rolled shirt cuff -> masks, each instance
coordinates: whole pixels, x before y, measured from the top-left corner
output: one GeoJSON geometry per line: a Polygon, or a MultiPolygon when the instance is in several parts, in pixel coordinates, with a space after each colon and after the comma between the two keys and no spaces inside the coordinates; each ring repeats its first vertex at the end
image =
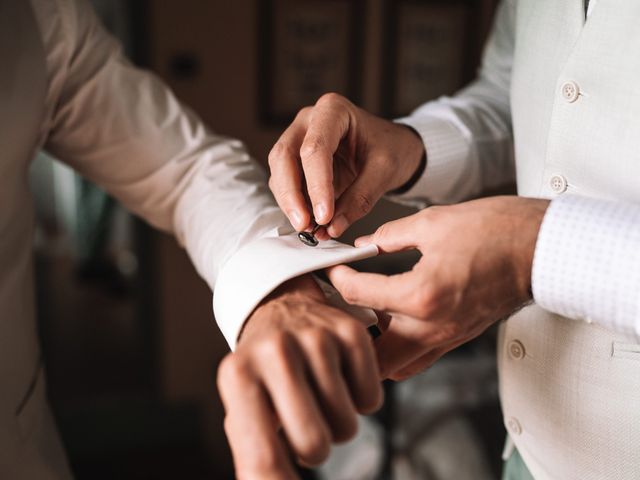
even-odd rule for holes
{"type": "Polygon", "coordinates": [[[278,231],[272,235],[258,239],[246,245],[236,252],[224,265],[220,271],[213,298],[213,307],[217,322],[230,348],[234,350],[240,332],[247,318],[263,299],[285,281],[310,272],[336,265],[364,259],[377,255],[379,249],[374,245],[358,248],[337,242],[333,240],[323,241],[316,247],[310,247],[301,243],[295,232],[284,234],[278,231]]]}

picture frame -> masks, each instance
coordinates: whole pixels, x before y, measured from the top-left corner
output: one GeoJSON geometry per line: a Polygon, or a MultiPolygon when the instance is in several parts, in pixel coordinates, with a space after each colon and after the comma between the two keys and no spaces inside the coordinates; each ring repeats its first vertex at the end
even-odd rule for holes
{"type": "Polygon", "coordinates": [[[360,98],[360,84],[362,68],[362,57],[361,53],[363,5],[363,0],[257,0],[259,8],[258,49],[259,60],[258,79],[259,119],[263,124],[275,126],[289,125],[299,110],[308,105],[313,105],[322,94],[330,92],[340,93],[355,101],[360,98]]]}
{"type": "Polygon", "coordinates": [[[477,29],[472,20],[480,12],[479,2],[468,0],[387,0],[385,4],[386,23],[382,67],[381,111],[388,118],[404,117],[424,102],[454,93],[473,77],[478,50],[475,45],[477,29]]]}

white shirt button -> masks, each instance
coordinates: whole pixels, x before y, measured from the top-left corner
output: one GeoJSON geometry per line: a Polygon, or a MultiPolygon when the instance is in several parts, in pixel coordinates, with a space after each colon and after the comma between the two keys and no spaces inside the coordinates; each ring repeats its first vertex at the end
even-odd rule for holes
{"type": "Polygon", "coordinates": [[[508,343],[508,351],[509,355],[512,359],[519,360],[523,358],[525,354],[525,350],[523,345],[519,340],[514,340],[508,343]]]}
{"type": "Polygon", "coordinates": [[[507,420],[507,427],[510,433],[511,433],[515,435],[520,435],[522,432],[522,428],[520,424],[517,419],[513,417],[509,417],[507,420]]]}
{"type": "Polygon", "coordinates": [[[568,184],[566,178],[559,174],[554,174],[550,179],[550,186],[552,191],[558,194],[565,192],[567,189],[568,184]]]}
{"type": "Polygon", "coordinates": [[[561,88],[561,93],[564,99],[570,103],[574,102],[578,99],[580,92],[579,87],[577,83],[573,81],[568,81],[563,84],[561,88]]]}

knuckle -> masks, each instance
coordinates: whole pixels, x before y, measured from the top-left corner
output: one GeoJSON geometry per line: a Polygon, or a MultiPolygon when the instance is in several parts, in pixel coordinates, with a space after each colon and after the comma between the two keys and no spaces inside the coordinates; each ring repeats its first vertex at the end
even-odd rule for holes
{"type": "Polygon", "coordinates": [[[298,112],[295,118],[294,122],[305,119],[306,118],[310,115],[314,107],[310,106],[306,106],[301,109],[298,112]]]}
{"type": "Polygon", "coordinates": [[[312,198],[323,195],[330,187],[331,183],[323,180],[321,183],[317,178],[314,182],[307,185],[307,192],[312,198]]]}
{"type": "Polygon", "coordinates": [[[413,315],[421,318],[425,318],[429,317],[435,306],[435,296],[434,291],[430,288],[423,288],[415,292],[410,302],[411,307],[413,311],[413,315]]]}
{"type": "Polygon", "coordinates": [[[301,334],[302,340],[307,347],[324,357],[329,355],[332,350],[332,340],[330,334],[323,329],[315,328],[317,329],[310,329],[305,331],[301,334]]]}
{"type": "Polygon", "coordinates": [[[246,362],[240,357],[235,354],[228,354],[221,362],[218,368],[217,380],[219,388],[222,389],[231,382],[234,382],[240,379],[245,378],[248,374],[248,370],[246,362]]]}
{"type": "Polygon", "coordinates": [[[302,107],[298,112],[295,117],[292,125],[295,124],[300,124],[305,125],[307,120],[311,115],[313,111],[313,106],[309,105],[305,106],[307,107],[302,107]]]}
{"type": "Polygon", "coordinates": [[[343,339],[350,343],[357,344],[363,340],[365,333],[364,327],[358,323],[354,321],[348,321],[340,324],[337,328],[339,333],[343,339]]]}
{"type": "Polygon", "coordinates": [[[282,189],[278,190],[277,200],[281,202],[284,206],[295,202],[295,196],[299,191],[290,188],[288,189],[282,189]]]}
{"type": "Polygon", "coordinates": [[[379,226],[374,235],[375,238],[381,240],[387,238],[389,234],[389,227],[386,223],[379,226]]]}
{"type": "Polygon", "coordinates": [[[306,434],[304,440],[301,440],[296,449],[299,456],[305,463],[311,466],[315,466],[320,464],[328,457],[330,448],[330,441],[327,435],[319,428],[310,428],[306,434]]]}
{"type": "Polygon", "coordinates": [[[288,358],[291,351],[292,343],[291,335],[287,332],[274,332],[261,341],[257,346],[256,350],[260,356],[261,360],[278,361],[288,358]]]}
{"type": "Polygon", "coordinates": [[[343,96],[337,93],[333,92],[329,92],[324,94],[317,100],[316,105],[333,105],[342,103],[346,100],[343,96]]]}
{"type": "Polygon", "coordinates": [[[279,140],[272,148],[268,156],[268,163],[271,168],[274,164],[278,162],[283,158],[288,157],[294,157],[293,149],[287,144],[280,140],[279,140]]]}
{"type": "Polygon", "coordinates": [[[326,147],[326,143],[323,137],[319,136],[314,136],[314,137],[307,139],[301,147],[300,151],[300,155],[302,159],[309,158],[314,156],[324,151],[326,147]]]}
{"type": "Polygon", "coordinates": [[[269,181],[269,187],[276,199],[279,204],[285,211],[289,205],[296,206],[296,196],[300,195],[300,191],[293,188],[284,188],[280,185],[278,183],[275,178],[271,177],[269,181]]]}

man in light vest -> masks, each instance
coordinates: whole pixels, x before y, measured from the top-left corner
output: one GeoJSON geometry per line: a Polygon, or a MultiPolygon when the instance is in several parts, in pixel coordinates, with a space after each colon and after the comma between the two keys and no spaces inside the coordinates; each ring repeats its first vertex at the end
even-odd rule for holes
{"type": "Polygon", "coordinates": [[[375,344],[383,377],[402,379],[425,369],[445,353],[502,320],[497,350],[502,408],[508,434],[505,477],[565,480],[640,479],[640,121],[640,62],[639,3],[621,0],[504,0],[501,4],[477,80],[456,95],[425,104],[407,117],[391,122],[372,116],[338,95],[325,95],[312,107],[302,110],[270,154],[271,186],[279,205],[297,229],[307,228],[312,219],[325,226],[320,238],[338,237],[382,196],[413,204],[455,204],[427,208],[412,216],[391,222],[356,242],[357,246],[375,245],[382,253],[417,248],[423,255],[412,271],[394,276],[357,272],[342,265],[329,270],[330,279],[348,302],[388,312],[392,318],[375,344]],[[517,180],[518,195],[466,201],[484,190],[517,180]],[[308,210],[302,192],[306,190],[312,203],[308,210]]]}

